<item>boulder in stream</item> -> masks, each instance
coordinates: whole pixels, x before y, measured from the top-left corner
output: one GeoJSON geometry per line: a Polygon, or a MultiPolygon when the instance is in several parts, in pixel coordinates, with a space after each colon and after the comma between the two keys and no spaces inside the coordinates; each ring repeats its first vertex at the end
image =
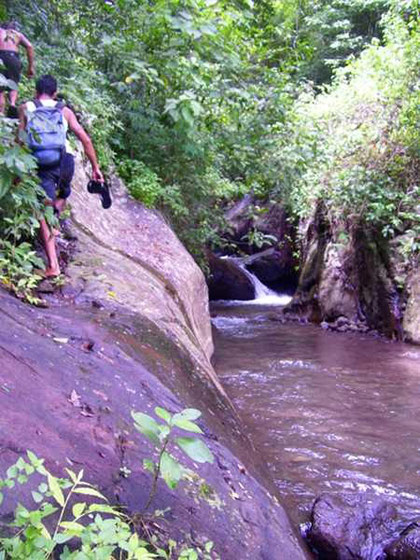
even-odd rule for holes
{"type": "Polygon", "coordinates": [[[255,298],[255,286],[245,271],[244,271],[231,259],[218,257],[211,253],[208,257],[210,269],[210,276],[208,280],[209,294],[210,300],[251,300],[255,298]]]}
{"type": "Polygon", "coordinates": [[[343,229],[342,225],[330,223],[327,212],[320,203],[309,221],[301,224],[302,250],[302,264],[298,288],[289,309],[290,312],[299,313],[317,323],[325,322],[330,323],[343,316],[354,324],[363,326],[363,330],[373,329],[391,338],[403,339],[401,303],[401,296],[395,278],[395,272],[388,245],[379,232],[366,226],[359,225],[343,229]]]}
{"type": "Polygon", "coordinates": [[[386,560],[420,560],[420,520],[417,520],[404,529],[401,534],[391,545],[386,548],[386,560]]]}
{"type": "Polygon", "coordinates": [[[398,518],[396,508],[377,496],[364,494],[345,493],[338,495],[323,494],[315,501],[311,515],[311,528],[308,534],[308,540],[317,551],[321,560],[383,560],[385,556],[385,548],[394,541],[398,533],[398,518]]]}
{"type": "Polygon", "coordinates": [[[265,285],[272,289],[282,293],[292,294],[295,290],[297,286],[298,277],[293,262],[285,252],[273,247],[271,247],[249,257],[245,260],[245,266],[250,271],[265,285]]]}

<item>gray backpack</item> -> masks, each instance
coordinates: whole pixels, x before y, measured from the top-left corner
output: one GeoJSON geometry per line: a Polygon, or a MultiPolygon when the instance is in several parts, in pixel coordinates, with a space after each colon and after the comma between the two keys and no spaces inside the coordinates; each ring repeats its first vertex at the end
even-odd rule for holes
{"type": "Polygon", "coordinates": [[[39,167],[48,167],[58,165],[61,159],[61,155],[65,151],[66,137],[66,129],[62,112],[64,104],[59,102],[53,107],[46,107],[38,100],[33,100],[37,110],[28,114],[26,130],[28,146],[38,161],[39,167]]]}

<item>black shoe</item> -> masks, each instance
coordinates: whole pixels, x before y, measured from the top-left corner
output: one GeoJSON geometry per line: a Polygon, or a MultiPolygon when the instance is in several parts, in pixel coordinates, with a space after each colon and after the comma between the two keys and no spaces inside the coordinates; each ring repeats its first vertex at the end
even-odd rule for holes
{"type": "Polygon", "coordinates": [[[18,119],[19,117],[18,110],[16,106],[9,106],[8,109],[7,113],[7,117],[13,119],[18,119]]]}
{"type": "Polygon", "coordinates": [[[105,210],[111,207],[112,203],[109,186],[106,181],[102,182],[90,180],[87,186],[88,192],[92,194],[100,194],[101,198],[102,205],[105,210]]]}

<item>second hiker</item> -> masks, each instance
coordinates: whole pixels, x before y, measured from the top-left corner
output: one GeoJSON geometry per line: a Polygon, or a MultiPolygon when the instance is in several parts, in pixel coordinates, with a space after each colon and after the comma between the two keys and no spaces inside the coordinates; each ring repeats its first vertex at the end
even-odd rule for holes
{"type": "MultiPolygon", "coordinates": [[[[0,25],[0,60],[2,64],[0,67],[0,74],[3,74],[8,80],[12,80],[17,86],[19,83],[21,75],[22,65],[19,55],[19,48],[22,44],[27,50],[28,62],[28,77],[33,77],[34,73],[34,50],[28,39],[21,33],[16,30],[17,26],[16,22],[7,22],[0,25]]],[[[16,105],[18,94],[17,89],[10,89],[9,92],[9,103],[10,101],[9,114],[10,117],[17,118],[17,112],[16,105]]],[[[4,114],[6,101],[5,92],[8,88],[5,86],[0,86],[0,114],[4,114]]]]}
{"type": "MultiPolygon", "coordinates": [[[[54,77],[50,75],[44,75],[36,82],[36,95],[34,100],[19,106],[20,129],[26,136],[26,142],[38,161],[38,172],[41,186],[44,190],[47,198],[46,204],[53,207],[56,215],[60,215],[64,208],[71,191],[71,183],[74,172],[74,157],[66,137],[68,128],[78,137],[92,166],[92,177],[94,181],[103,182],[103,176],[99,167],[95,150],[90,138],[78,121],[73,111],[57,100],[57,83],[54,77]]],[[[60,275],[60,270],[57,256],[55,236],[45,219],[42,219],[40,230],[48,261],[48,265],[45,274],[48,278],[60,275]]]]}

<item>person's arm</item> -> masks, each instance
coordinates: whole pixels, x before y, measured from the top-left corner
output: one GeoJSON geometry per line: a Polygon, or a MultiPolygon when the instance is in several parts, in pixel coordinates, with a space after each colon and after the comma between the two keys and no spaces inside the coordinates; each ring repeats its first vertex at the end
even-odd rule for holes
{"type": "Polygon", "coordinates": [[[63,110],[63,115],[67,120],[71,131],[76,135],[83,145],[85,153],[89,160],[92,166],[92,177],[94,180],[103,182],[104,179],[99,167],[95,150],[92,142],[90,138],[78,121],[74,113],[67,106],[63,110]]]}
{"type": "Polygon", "coordinates": [[[23,45],[26,48],[28,60],[28,69],[27,74],[29,78],[33,77],[35,73],[34,66],[34,49],[32,45],[29,41],[24,35],[20,33],[19,36],[19,43],[23,45]]]}

